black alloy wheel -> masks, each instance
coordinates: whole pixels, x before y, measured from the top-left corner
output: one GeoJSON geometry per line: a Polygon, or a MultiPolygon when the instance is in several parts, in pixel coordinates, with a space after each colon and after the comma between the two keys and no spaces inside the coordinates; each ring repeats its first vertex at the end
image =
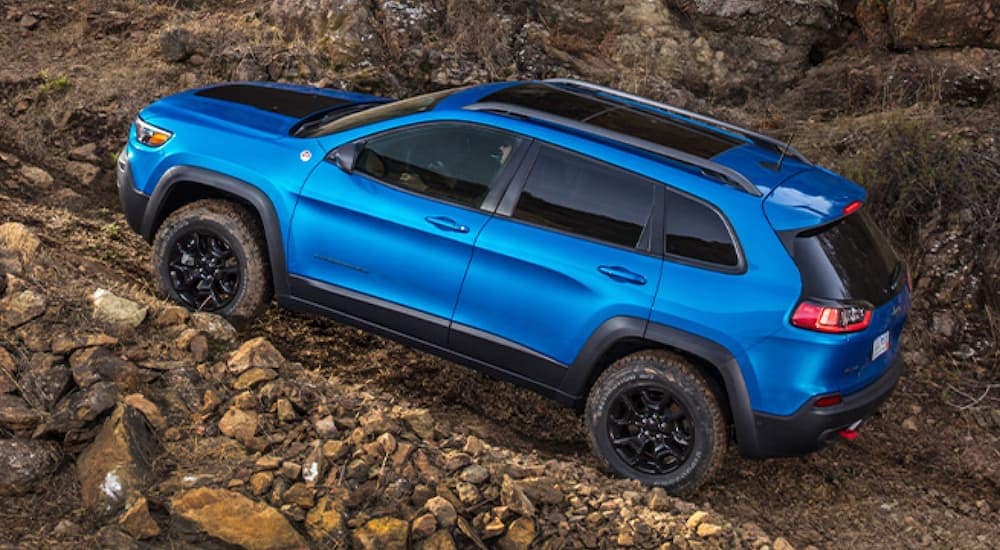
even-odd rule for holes
{"type": "Polygon", "coordinates": [[[239,291],[242,269],[230,243],[215,233],[202,229],[195,229],[178,235],[168,259],[170,282],[180,301],[189,308],[211,312],[220,310],[230,304],[239,291]]]}
{"type": "Polygon", "coordinates": [[[690,454],[695,436],[691,420],[681,402],[675,399],[666,389],[653,385],[627,387],[612,401],[607,421],[610,440],[618,455],[629,466],[641,472],[654,475],[663,475],[674,471],[683,464],[690,454]]]}

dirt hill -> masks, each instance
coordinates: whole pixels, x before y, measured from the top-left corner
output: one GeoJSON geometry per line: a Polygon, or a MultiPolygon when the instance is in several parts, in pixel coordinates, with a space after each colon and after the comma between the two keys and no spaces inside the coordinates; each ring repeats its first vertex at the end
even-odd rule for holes
{"type": "Polygon", "coordinates": [[[1000,8],[995,1],[816,1],[558,0],[554,2],[429,0],[179,1],[95,0],[62,3],[12,0],[0,8],[0,546],[286,546],[569,548],[586,547],[992,546],[1000,536],[1000,222],[1000,8]],[[129,123],[143,104],[182,88],[226,80],[275,80],[339,87],[398,96],[480,81],[559,76],[584,77],[730,118],[787,139],[813,158],[868,186],[878,219],[911,266],[917,293],[904,347],[909,369],[892,399],[853,443],[841,442],[805,458],[751,462],[732,453],[716,483],[683,500],[601,473],[589,455],[578,417],[538,396],[348,327],[271,308],[259,320],[238,330],[211,314],[189,314],[160,300],[151,289],[148,246],[125,226],[114,188],[114,161],[129,123]]]}

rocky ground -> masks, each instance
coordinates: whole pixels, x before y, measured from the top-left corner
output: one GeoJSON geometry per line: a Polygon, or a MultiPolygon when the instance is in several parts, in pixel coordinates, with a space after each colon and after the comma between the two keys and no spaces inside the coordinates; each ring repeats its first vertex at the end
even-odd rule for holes
{"type": "Polygon", "coordinates": [[[96,0],[61,4],[13,0],[0,5],[0,472],[0,545],[36,546],[393,547],[589,547],[992,546],[1000,535],[1000,255],[993,244],[1000,237],[999,28],[995,2],[860,2],[518,1],[184,1],[160,3],[96,0]],[[351,328],[274,309],[240,330],[210,314],[191,314],[158,300],[150,288],[148,246],[128,230],[119,211],[112,181],[114,160],[128,122],[143,104],[179,88],[227,79],[285,80],[400,95],[485,79],[579,75],[718,113],[788,137],[808,154],[868,185],[880,220],[911,264],[917,289],[913,317],[904,345],[911,369],[882,413],[866,426],[860,439],[799,459],[748,461],[732,453],[716,482],[684,501],[595,470],[577,416],[535,395],[351,328]]]}

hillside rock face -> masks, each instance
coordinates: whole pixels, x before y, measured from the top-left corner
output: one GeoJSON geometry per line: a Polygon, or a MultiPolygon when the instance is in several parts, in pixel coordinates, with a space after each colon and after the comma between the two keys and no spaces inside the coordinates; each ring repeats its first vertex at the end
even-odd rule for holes
{"type": "Polygon", "coordinates": [[[975,46],[994,48],[1000,47],[1000,4],[994,0],[863,0],[858,3],[856,15],[862,30],[869,40],[879,45],[901,49],[975,46]]]}

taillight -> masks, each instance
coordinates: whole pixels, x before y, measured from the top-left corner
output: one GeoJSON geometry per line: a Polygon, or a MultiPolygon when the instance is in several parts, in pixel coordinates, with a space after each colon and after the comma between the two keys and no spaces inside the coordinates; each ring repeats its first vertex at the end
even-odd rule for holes
{"type": "Polygon", "coordinates": [[[870,324],[872,311],[863,307],[852,305],[829,306],[803,301],[796,308],[792,315],[791,322],[793,326],[805,329],[828,333],[846,333],[864,330],[870,324]]]}
{"type": "Polygon", "coordinates": [[[856,211],[862,207],[863,203],[861,200],[855,200],[845,206],[842,211],[845,216],[850,214],[856,211]]]}
{"type": "Polygon", "coordinates": [[[838,394],[833,394],[819,398],[814,402],[814,406],[821,408],[828,407],[840,404],[842,401],[842,397],[838,394]]]}

